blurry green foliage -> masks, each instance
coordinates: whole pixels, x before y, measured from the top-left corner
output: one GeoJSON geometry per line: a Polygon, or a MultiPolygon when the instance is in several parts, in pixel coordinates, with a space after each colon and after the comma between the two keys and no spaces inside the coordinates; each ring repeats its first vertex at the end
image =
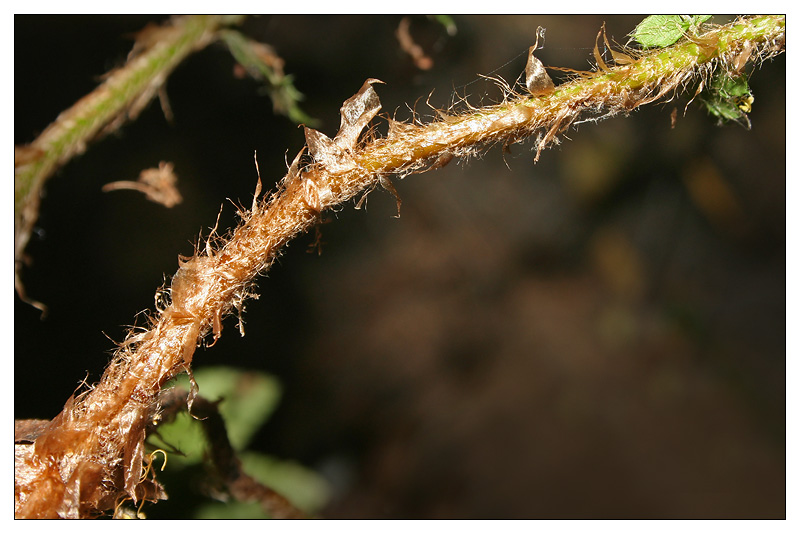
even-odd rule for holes
{"type": "Polygon", "coordinates": [[[457,34],[457,27],[455,22],[450,15],[432,15],[428,17],[430,17],[444,27],[448,35],[452,37],[457,34]]]}
{"type": "MultiPolygon", "coordinates": [[[[244,371],[226,367],[199,368],[195,373],[200,395],[212,402],[220,400],[218,409],[225,422],[229,440],[242,463],[243,471],[256,480],[282,494],[301,510],[310,514],[317,512],[326,504],[329,496],[329,486],[317,473],[295,462],[286,461],[246,449],[255,434],[277,407],[281,396],[281,386],[274,377],[260,372],[244,371]]],[[[150,447],[166,449],[170,454],[166,471],[178,472],[199,467],[204,462],[209,445],[200,423],[183,410],[172,421],[159,425],[157,433],[149,438],[150,447]]],[[[268,518],[258,502],[244,503],[231,500],[224,503],[198,501],[197,506],[190,514],[195,518],[247,518],[251,519],[268,518]]],[[[182,375],[173,382],[172,386],[190,389],[188,377],[182,375]]],[[[171,486],[165,481],[168,494],[171,486]]]]}
{"type": "Polygon", "coordinates": [[[736,121],[743,119],[748,122],[746,116],[751,110],[754,100],[746,76],[730,76],[723,73],[716,76],[712,81],[709,88],[705,91],[703,101],[709,113],[718,119],[720,123],[728,121],[736,121]]]}
{"type": "Polygon", "coordinates": [[[224,30],[219,33],[222,40],[226,45],[236,60],[254,79],[266,82],[275,111],[286,115],[294,122],[311,126],[318,124],[317,120],[306,114],[299,106],[299,102],[303,100],[304,96],[294,85],[292,76],[283,74],[283,60],[277,56],[269,46],[252,40],[235,30],[224,30]]]}

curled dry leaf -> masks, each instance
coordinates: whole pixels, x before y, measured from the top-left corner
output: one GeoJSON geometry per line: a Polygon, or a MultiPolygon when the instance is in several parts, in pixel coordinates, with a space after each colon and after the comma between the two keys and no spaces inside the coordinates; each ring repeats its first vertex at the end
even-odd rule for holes
{"type": "Polygon", "coordinates": [[[537,47],[535,45],[529,48],[529,55],[525,71],[526,77],[526,86],[531,95],[535,95],[548,93],[554,90],[554,84],[540,60],[533,55],[537,47]]]}
{"type": "Polygon", "coordinates": [[[544,39],[545,28],[538,27],[536,40],[534,45],[529,48],[528,58],[525,71],[526,81],[526,87],[531,95],[545,94],[554,91],[554,84],[542,63],[533,53],[539,48],[539,38],[544,39]]]}
{"type": "Polygon", "coordinates": [[[137,181],[119,181],[106,184],[102,189],[105,192],[116,190],[127,189],[139,191],[145,194],[147,199],[170,208],[182,202],[182,198],[176,186],[177,178],[173,170],[173,164],[161,161],[158,168],[150,168],[142,171],[137,181]]]}
{"type": "Polygon", "coordinates": [[[361,88],[355,95],[344,102],[340,110],[341,118],[340,128],[334,140],[336,144],[349,150],[355,150],[357,140],[362,131],[381,109],[379,97],[371,85],[377,83],[385,83],[378,79],[370,78],[365,81],[361,88]]]}
{"type": "Polygon", "coordinates": [[[347,150],[321,132],[311,128],[305,127],[305,136],[309,151],[313,159],[325,167],[328,172],[335,174],[346,172],[354,168],[356,164],[352,157],[347,150]]]}
{"type": "Polygon", "coordinates": [[[334,140],[314,129],[306,127],[305,134],[309,152],[314,160],[323,166],[329,173],[338,174],[352,170],[356,167],[356,163],[352,157],[352,153],[356,150],[358,138],[365,127],[377,114],[381,108],[379,97],[372,87],[373,83],[384,83],[379,80],[371,78],[365,81],[361,88],[355,95],[344,102],[340,110],[341,118],[340,128],[334,140]]]}

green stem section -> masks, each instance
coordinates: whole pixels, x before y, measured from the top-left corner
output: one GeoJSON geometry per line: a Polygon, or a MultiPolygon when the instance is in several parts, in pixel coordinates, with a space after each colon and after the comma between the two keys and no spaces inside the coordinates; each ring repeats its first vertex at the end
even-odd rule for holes
{"type": "Polygon", "coordinates": [[[44,184],[57,168],[85,150],[88,143],[105,129],[109,130],[119,126],[128,117],[133,118],[162,86],[170,72],[189,54],[204,47],[215,39],[215,31],[222,26],[239,23],[245,17],[239,16],[187,16],[173,19],[169,25],[143,31],[136,45],[145,49],[136,55],[123,67],[111,73],[103,84],[61,114],[38,138],[24,149],[28,156],[27,161],[15,163],[15,259],[19,260],[37,216],[39,199],[44,184]]]}
{"type": "Polygon", "coordinates": [[[631,58],[631,63],[592,73],[582,73],[574,80],[556,87],[551,94],[509,99],[501,105],[472,111],[456,117],[449,117],[442,122],[406,129],[400,134],[379,140],[366,146],[356,159],[361,167],[371,172],[382,173],[400,172],[417,162],[441,156],[445,150],[460,156],[474,146],[497,141],[511,142],[534,135],[537,130],[546,132],[537,143],[537,160],[540,152],[583,113],[593,112],[597,120],[626,112],[682,89],[688,82],[720,65],[727,67],[745,57],[755,63],[782,52],[785,47],[785,16],[764,16],[744,19],[685,40],[671,47],[647,52],[637,59],[631,58]]]}

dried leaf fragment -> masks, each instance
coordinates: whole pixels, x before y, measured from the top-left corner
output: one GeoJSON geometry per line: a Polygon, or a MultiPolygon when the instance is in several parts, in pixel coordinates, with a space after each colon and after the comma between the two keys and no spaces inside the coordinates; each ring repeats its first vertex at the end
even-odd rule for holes
{"type": "Polygon", "coordinates": [[[161,161],[158,168],[150,168],[142,171],[137,181],[120,181],[108,183],[101,189],[106,192],[123,189],[130,189],[139,191],[145,194],[147,199],[170,208],[182,202],[182,198],[176,186],[177,178],[174,172],[172,163],[161,161]]]}
{"type": "Polygon", "coordinates": [[[33,443],[36,439],[45,429],[50,420],[29,419],[25,420],[14,420],[14,439],[15,443],[33,443]]]}
{"type": "Polygon", "coordinates": [[[361,88],[355,95],[344,102],[341,108],[341,123],[339,131],[334,140],[337,145],[346,149],[354,149],[358,138],[362,131],[381,109],[381,105],[378,95],[372,87],[373,83],[385,83],[378,79],[370,78],[365,81],[361,88]]]}
{"type": "Polygon", "coordinates": [[[356,167],[356,163],[350,154],[356,150],[357,141],[362,131],[377,114],[381,108],[379,97],[372,87],[372,83],[385,83],[379,80],[371,78],[365,81],[360,90],[353,96],[344,102],[340,110],[341,118],[340,128],[335,138],[331,139],[323,133],[311,128],[305,127],[305,135],[310,155],[331,173],[336,174],[349,171],[356,167]]]}
{"type": "Polygon", "coordinates": [[[548,93],[554,90],[554,84],[542,63],[534,54],[535,51],[538,47],[539,41],[539,37],[544,35],[544,28],[538,27],[536,43],[529,48],[529,53],[525,71],[526,77],[526,87],[531,95],[535,95],[548,93]]]}
{"type": "Polygon", "coordinates": [[[305,127],[305,135],[309,153],[315,161],[319,163],[331,173],[335,174],[348,171],[356,167],[356,163],[346,150],[323,133],[311,128],[305,127]]]}

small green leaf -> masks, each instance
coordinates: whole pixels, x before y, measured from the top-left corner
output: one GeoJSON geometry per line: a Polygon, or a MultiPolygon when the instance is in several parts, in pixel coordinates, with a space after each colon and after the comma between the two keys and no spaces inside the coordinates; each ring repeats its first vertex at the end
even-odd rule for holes
{"type": "Polygon", "coordinates": [[[679,40],[687,30],[689,25],[685,19],[679,15],[652,15],[644,19],[635,29],[633,35],[634,39],[641,44],[644,48],[665,47],[673,44],[679,40]]]}
{"type": "Polygon", "coordinates": [[[721,122],[738,120],[742,116],[742,112],[739,109],[736,104],[730,101],[722,100],[707,100],[705,102],[708,112],[712,115],[718,118],[721,122]]]}
{"type": "Polygon", "coordinates": [[[746,76],[733,77],[723,75],[715,78],[712,88],[724,98],[730,98],[741,97],[750,95],[750,90],[746,76]]]}
{"type": "Polygon", "coordinates": [[[709,20],[712,16],[713,15],[693,15],[691,16],[690,17],[691,23],[693,27],[696,27],[705,22],[709,20]]]}
{"type": "Polygon", "coordinates": [[[669,46],[675,43],[688,31],[696,32],[699,25],[710,19],[711,15],[652,15],[644,19],[636,28],[633,33],[633,38],[645,48],[659,48],[669,46]]]}

